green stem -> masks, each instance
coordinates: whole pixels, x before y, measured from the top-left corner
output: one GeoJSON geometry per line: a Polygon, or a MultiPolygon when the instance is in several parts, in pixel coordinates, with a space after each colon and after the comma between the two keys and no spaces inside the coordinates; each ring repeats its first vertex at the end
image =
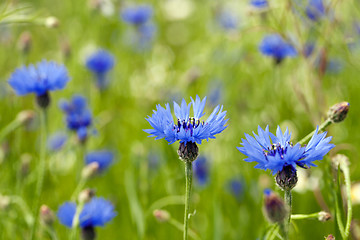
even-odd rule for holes
{"type": "Polygon", "coordinates": [[[288,215],[284,222],[284,231],[285,235],[284,237],[285,239],[289,239],[289,231],[291,218],[292,204],[292,197],[291,190],[285,190],[284,195],[285,203],[288,207],[288,211],[289,211],[288,215]]]}
{"type": "Polygon", "coordinates": [[[17,119],[16,119],[11,122],[5,127],[0,131],[0,142],[10,133],[16,129],[21,126],[22,122],[17,119]]]}
{"type": "Polygon", "coordinates": [[[46,162],[45,164],[46,152],[46,138],[47,132],[46,134],[47,128],[46,113],[46,109],[41,109],[40,112],[40,125],[41,129],[40,134],[40,157],[38,173],[38,177],[36,186],[35,199],[34,210],[33,208],[35,219],[31,233],[31,240],[35,239],[35,234],[38,223],[39,216],[39,212],[40,200],[43,184],[45,172],[46,162]]]}
{"type": "Polygon", "coordinates": [[[319,213],[317,212],[318,213],[306,214],[295,214],[291,215],[291,219],[296,220],[309,219],[313,219],[313,218],[317,219],[319,217],[319,213]]]}
{"type": "Polygon", "coordinates": [[[190,160],[189,162],[185,162],[185,170],[186,184],[185,201],[184,220],[184,232],[183,239],[186,240],[188,239],[188,223],[189,217],[190,201],[190,197],[192,181],[192,163],[190,160]]]}
{"type": "Polygon", "coordinates": [[[84,205],[84,203],[82,202],[80,202],[76,209],[76,212],[74,216],[73,221],[71,233],[70,238],[71,240],[75,240],[77,239],[76,237],[77,229],[79,225],[79,217],[84,205]]]}
{"type": "Polygon", "coordinates": [[[78,184],[71,197],[71,201],[75,201],[78,195],[85,185],[87,181],[87,179],[83,177],[82,176],[78,184]]]}
{"type": "MultiPolygon", "coordinates": [[[[319,127],[319,132],[323,131],[325,128],[332,124],[332,121],[330,119],[326,119],[319,127]]],[[[302,145],[309,141],[310,139],[314,134],[316,130],[314,130],[298,142],[302,145]]]]}
{"type": "Polygon", "coordinates": [[[351,184],[349,168],[347,164],[342,164],[342,170],[344,174],[346,190],[347,200],[347,209],[348,207],[347,214],[347,220],[346,222],[345,233],[347,239],[349,236],[351,224],[352,216],[352,210],[351,191],[351,184]]]}
{"type": "MultiPolygon", "coordinates": [[[[170,218],[169,221],[169,223],[179,230],[181,231],[183,229],[183,225],[179,222],[176,220],[172,218],[170,218]]],[[[189,232],[189,236],[194,239],[196,240],[200,240],[200,237],[191,229],[189,229],[188,232],[189,232]]]]}

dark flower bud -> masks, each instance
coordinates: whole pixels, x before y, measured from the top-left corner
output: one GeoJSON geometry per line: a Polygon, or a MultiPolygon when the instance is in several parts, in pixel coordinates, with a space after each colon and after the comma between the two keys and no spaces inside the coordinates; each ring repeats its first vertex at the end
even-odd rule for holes
{"type": "Polygon", "coordinates": [[[165,222],[169,221],[170,217],[170,216],[169,212],[168,212],[164,210],[157,209],[153,211],[153,214],[156,219],[160,222],[165,222]]]}
{"type": "Polygon", "coordinates": [[[81,236],[82,240],[93,240],[97,237],[96,236],[95,230],[93,226],[88,226],[81,229],[81,236]]]}
{"type": "Polygon", "coordinates": [[[187,142],[185,146],[185,143],[180,143],[179,149],[178,150],[178,154],[180,159],[185,162],[193,162],[198,156],[198,148],[196,143],[192,142],[187,142]]]}
{"type": "Polygon", "coordinates": [[[335,240],[335,237],[331,234],[329,234],[326,238],[325,236],[325,240],[335,240]]]}
{"type": "Polygon", "coordinates": [[[31,32],[25,31],[20,35],[18,43],[18,48],[22,53],[26,54],[30,51],[32,44],[32,37],[30,33],[31,32]]]}
{"type": "Polygon", "coordinates": [[[277,173],[276,178],[276,182],[281,189],[285,191],[288,191],[292,189],[296,186],[298,180],[297,173],[295,168],[291,166],[285,166],[282,170],[277,173]]]}
{"type": "Polygon", "coordinates": [[[347,102],[342,102],[334,105],[329,109],[328,113],[328,117],[332,122],[337,123],[343,121],[346,117],[349,110],[350,104],[347,102]]]}
{"type": "Polygon", "coordinates": [[[50,96],[48,92],[45,92],[45,93],[41,95],[37,95],[36,100],[37,103],[39,107],[45,109],[49,106],[50,102],[50,96]]]}
{"type": "Polygon", "coordinates": [[[95,190],[93,189],[88,188],[86,189],[85,189],[79,193],[78,200],[81,203],[85,203],[90,201],[95,195],[95,190]]]}
{"type": "Polygon", "coordinates": [[[47,206],[46,205],[42,205],[40,208],[40,219],[42,223],[43,224],[47,226],[52,226],[55,220],[55,215],[53,211],[47,206]]]}
{"type": "Polygon", "coordinates": [[[288,214],[288,210],[283,200],[275,193],[269,189],[264,190],[265,197],[264,204],[264,213],[267,218],[270,222],[277,223],[284,221],[288,214]]]}
{"type": "Polygon", "coordinates": [[[323,222],[327,221],[331,219],[331,214],[327,212],[323,211],[322,211],[318,213],[318,220],[322,222],[323,222]]]}

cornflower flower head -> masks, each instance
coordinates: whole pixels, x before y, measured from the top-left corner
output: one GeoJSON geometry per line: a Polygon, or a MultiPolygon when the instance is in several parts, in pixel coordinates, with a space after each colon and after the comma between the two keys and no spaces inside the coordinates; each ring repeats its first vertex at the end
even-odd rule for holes
{"type": "Polygon", "coordinates": [[[194,170],[194,176],[197,182],[200,186],[203,186],[207,184],[209,180],[209,165],[208,161],[206,157],[200,156],[194,163],[193,168],[194,166],[193,172],[194,170]]]}
{"type": "Polygon", "coordinates": [[[66,114],[66,118],[65,118],[68,129],[73,130],[71,131],[76,131],[78,137],[80,141],[85,141],[88,135],[88,129],[92,123],[92,114],[88,108],[86,98],[80,95],[74,95],[70,101],[62,100],[60,101],[59,106],[64,113],[66,114]]]}
{"type": "Polygon", "coordinates": [[[58,151],[62,149],[62,148],[65,144],[68,138],[66,134],[67,133],[61,132],[57,132],[50,136],[47,142],[48,149],[54,151],[58,151]]]}
{"type": "Polygon", "coordinates": [[[69,78],[67,70],[64,65],[60,65],[53,61],[42,60],[42,61],[36,64],[36,66],[32,65],[32,64],[27,67],[23,66],[15,70],[12,74],[8,81],[10,85],[15,91],[16,95],[24,95],[32,93],[36,95],[37,102],[40,107],[45,108],[49,105],[50,101],[49,91],[53,91],[63,89],[66,85],[70,78],[69,78]]]}
{"type": "Polygon", "coordinates": [[[149,5],[136,5],[138,6],[133,6],[125,8],[121,13],[122,20],[130,24],[139,25],[140,25],[144,24],[150,20],[153,14],[153,10],[151,6],[149,5]]]}
{"type": "Polygon", "coordinates": [[[261,53],[267,56],[273,57],[273,60],[274,58],[276,64],[280,64],[283,60],[284,58],[289,57],[293,57],[297,55],[297,51],[296,50],[291,44],[286,41],[278,34],[273,34],[265,36],[260,44],[259,49],[261,53]]]}
{"type": "Polygon", "coordinates": [[[323,0],[309,0],[305,10],[307,16],[310,20],[314,21],[318,21],[326,14],[324,5],[323,0]]]}
{"type": "MultiPolygon", "coordinates": [[[[85,203],[83,208],[79,216],[79,226],[82,228],[91,228],[99,226],[103,227],[106,223],[112,220],[116,215],[114,208],[110,201],[108,201],[103,198],[93,197],[89,202],[85,203]]],[[[62,224],[70,228],[73,226],[73,222],[76,211],[76,203],[72,202],[66,202],[60,206],[57,213],[57,216],[61,223],[62,224]]]]}
{"type": "Polygon", "coordinates": [[[96,151],[88,153],[85,157],[85,164],[88,165],[92,163],[97,163],[98,165],[98,171],[101,172],[108,168],[111,164],[113,162],[114,156],[113,152],[107,150],[103,150],[101,151],[96,151]]]}
{"type": "Polygon", "coordinates": [[[258,9],[264,9],[269,7],[268,1],[266,0],[251,0],[250,3],[251,6],[258,9]]]}
{"type": "Polygon", "coordinates": [[[97,86],[101,89],[103,89],[108,83],[108,81],[106,77],[107,73],[114,67],[115,59],[114,61],[114,56],[108,52],[102,49],[100,49],[89,56],[89,57],[86,61],[86,67],[92,72],[93,72],[96,77],[97,82],[97,86]]]}
{"type": "Polygon", "coordinates": [[[222,9],[217,15],[217,20],[219,25],[225,30],[235,30],[238,28],[239,24],[239,20],[237,16],[231,11],[228,9],[222,9]]]}
{"type": "Polygon", "coordinates": [[[264,131],[259,125],[258,130],[258,136],[254,132],[254,137],[247,134],[244,135],[246,139],[242,139],[241,147],[237,147],[237,149],[249,158],[243,159],[248,162],[257,162],[256,168],[267,170],[267,169],[271,170],[273,175],[277,173],[277,183],[284,189],[292,188],[296,185],[297,179],[296,170],[296,166],[303,168],[308,168],[312,166],[317,166],[313,162],[317,160],[321,160],[335,145],[329,143],[333,137],[326,137],[326,132],[318,134],[318,127],[309,142],[306,146],[301,146],[298,142],[295,146],[290,142],[291,134],[288,129],[283,134],[279,126],[277,127],[276,136],[270,132],[268,125],[264,131]],[[287,186],[281,186],[285,184],[287,186]]]}
{"type": "Polygon", "coordinates": [[[206,103],[206,96],[202,101],[198,95],[195,100],[191,97],[191,103],[187,104],[184,98],[182,101],[181,106],[174,102],[174,110],[177,121],[174,121],[173,117],[171,114],[170,106],[167,102],[164,109],[161,105],[157,105],[152,116],[148,116],[147,120],[153,128],[143,130],[151,135],[148,137],[155,137],[156,140],[164,138],[171,144],[179,140],[180,142],[180,147],[178,151],[179,157],[185,161],[195,160],[198,154],[198,149],[196,144],[201,144],[203,139],[215,138],[215,135],[222,132],[227,126],[224,126],[229,119],[225,119],[226,111],[222,111],[223,107],[218,105],[213,111],[206,121],[201,121],[201,117],[205,115],[203,111],[206,103]],[[190,118],[190,112],[191,104],[193,107],[193,116],[190,118]]]}

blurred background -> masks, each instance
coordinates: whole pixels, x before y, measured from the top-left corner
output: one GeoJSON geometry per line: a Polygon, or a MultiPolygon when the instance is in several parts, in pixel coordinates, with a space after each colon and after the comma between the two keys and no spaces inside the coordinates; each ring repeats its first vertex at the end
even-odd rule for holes
{"type": "MultiPolygon", "coordinates": [[[[96,195],[108,199],[114,204],[117,216],[103,228],[97,228],[98,239],[181,239],[183,233],[170,222],[158,222],[153,215],[153,210],[160,208],[169,212],[173,220],[183,223],[184,165],[177,157],[178,142],[170,145],[164,140],[149,139],[143,129],[151,128],[146,118],[157,105],[188,100],[198,94],[201,98],[207,96],[204,121],[218,104],[223,105],[229,119],[227,129],[215,138],[198,146],[200,154],[192,192],[190,228],[203,239],[261,239],[270,225],[262,214],[263,189],[270,188],[282,195],[271,173],[254,168],[255,164],[242,161],[245,157],[236,149],[244,135],[268,125],[273,133],[278,125],[284,130],[289,127],[294,144],[324,121],[329,107],[341,101],[347,101],[352,105],[347,118],[343,123],[331,125],[327,130],[336,146],[324,160],[317,162],[318,167],[299,172],[299,183],[293,192],[293,213],[313,213],[321,210],[332,211],[333,203],[326,182],[331,180],[326,163],[336,153],[343,153],[350,158],[352,183],[360,181],[359,159],[360,125],[356,123],[359,115],[360,89],[360,2],[331,0],[318,1],[274,0],[263,6],[255,1],[178,0],[136,1],[105,0],[49,1],[45,0],[17,1],[2,0],[0,4],[0,128],[7,126],[24,110],[37,110],[33,95],[21,97],[15,95],[7,81],[14,70],[23,65],[35,64],[43,59],[53,60],[66,66],[71,78],[65,89],[51,93],[51,104],[48,111],[48,136],[60,131],[67,135],[67,143],[59,149],[48,150],[45,182],[41,203],[47,205],[55,212],[62,203],[69,200],[78,183],[83,157],[82,147],[74,133],[67,130],[64,115],[58,105],[60,99],[68,100],[75,94],[86,96],[93,118],[92,129],[86,141],[85,152],[109,149],[116,155],[109,169],[88,181],[86,186],[96,190],[96,195]],[[86,66],[87,59],[99,48],[107,51],[114,57],[114,66],[107,74],[107,85],[101,88],[96,83],[96,76],[86,66]],[[279,60],[265,55],[259,49],[264,37],[278,33],[283,40],[295,48],[296,54],[279,60]],[[140,5],[147,6],[150,13],[142,19],[126,19],[126,11],[140,5]]],[[[26,239],[30,231],[21,208],[32,206],[39,152],[39,121],[36,113],[33,119],[7,135],[1,142],[0,163],[0,239],[26,239]],[[21,203],[4,204],[4,196],[19,196],[21,203]]],[[[316,220],[298,220],[292,232],[293,239],[320,239],[336,231],[334,219],[324,223],[316,220]]],[[[69,230],[56,220],[53,227],[59,239],[68,239],[69,230]]],[[[354,205],[354,219],[359,219],[360,207],[354,205]]],[[[359,191],[352,196],[355,205],[360,199],[359,191]]],[[[52,239],[44,233],[44,239],[52,239]]]]}

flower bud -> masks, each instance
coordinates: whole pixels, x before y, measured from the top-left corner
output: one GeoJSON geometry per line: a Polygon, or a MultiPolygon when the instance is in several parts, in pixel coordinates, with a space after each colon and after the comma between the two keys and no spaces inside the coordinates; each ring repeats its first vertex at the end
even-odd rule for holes
{"type": "Polygon", "coordinates": [[[9,209],[7,208],[10,206],[11,200],[9,196],[5,196],[0,194],[0,211],[3,210],[9,209]]]}
{"type": "Polygon", "coordinates": [[[93,226],[88,226],[81,229],[81,239],[84,240],[95,240],[96,236],[96,234],[95,230],[93,226]]]}
{"type": "Polygon", "coordinates": [[[25,31],[20,35],[18,43],[18,48],[22,53],[26,54],[30,51],[32,44],[32,37],[30,33],[31,32],[25,31]]]}
{"type": "Polygon", "coordinates": [[[334,105],[329,109],[328,113],[328,117],[332,122],[337,123],[338,123],[344,120],[346,117],[349,110],[350,104],[347,102],[342,102],[334,105]]]}
{"type": "Polygon", "coordinates": [[[198,148],[196,143],[192,142],[187,142],[186,145],[184,143],[180,143],[180,145],[178,151],[177,150],[180,159],[185,162],[193,162],[198,156],[198,148]]]}
{"type": "Polygon", "coordinates": [[[88,188],[86,189],[85,189],[79,193],[78,200],[81,203],[85,203],[90,201],[95,195],[95,190],[88,188]]]}
{"type": "Polygon", "coordinates": [[[164,210],[157,209],[153,211],[153,214],[156,219],[160,222],[165,222],[169,221],[170,217],[170,216],[169,212],[168,212],[164,210]]]}
{"type": "Polygon", "coordinates": [[[335,240],[335,237],[331,234],[330,234],[324,239],[327,240],[335,240]]]}
{"type": "Polygon", "coordinates": [[[269,189],[265,189],[264,192],[265,196],[264,205],[264,213],[267,218],[270,222],[277,223],[284,221],[288,214],[288,210],[283,200],[275,193],[269,189]]]}
{"type": "Polygon", "coordinates": [[[89,164],[84,167],[82,171],[82,178],[87,179],[88,179],[94,176],[98,173],[99,169],[99,164],[97,162],[93,162],[89,164]]]}
{"type": "Polygon", "coordinates": [[[41,95],[36,97],[36,102],[39,107],[45,109],[49,106],[50,102],[50,96],[48,92],[45,92],[45,93],[41,95]]]}
{"type": "Polygon", "coordinates": [[[339,166],[342,171],[344,167],[349,167],[350,163],[348,157],[342,154],[336,154],[335,156],[331,158],[332,164],[334,169],[337,170],[339,166]]]}
{"type": "Polygon", "coordinates": [[[45,20],[45,26],[49,28],[55,28],[59,27],[60,23],[58,19],[56,17],[52,16],[48,17],[45,20]]]}
{"type": "Polygon", "coordinates": [[[34,120],[35,116],[35,112],[31,110],[24,110],[20,112],[19,112],[16,118],[17,120],[18,121],[22,123],[23,124],[28,124],[32,121],[34,120]]]}
{"type": "Polygon", "coordinates": [[[331,219],[331,214],[327,212],[323,211],[322,211],[318,213],[318,220],[322,222],[325,222],[331,219]]]}
{"type": "Polygon", "coordinates": [[[47,206],[46,205],[42,205],[40,208],[40,219],[42,223],[43,224],[47,226],[52,226],[55,220],[55,215],[53,211],[47,206]]]}
{"type": "Polygon", "coordinates": [[[281,189],[285,191],[289,191],[290,190],[296,186],[298,180],[297,173],[295,168],[291,166],[285,166],[282,170],[277,173],[276,178],[276,182],[281,189]]]}
{"type": "Polygon", "coordinates": [[[21,178],[23,178],[27,177],[30,171],[30,165],[32,158],[31,154],[25,153],[20,156],[20,162],[21,160],[19,172],[21,178]]]}

